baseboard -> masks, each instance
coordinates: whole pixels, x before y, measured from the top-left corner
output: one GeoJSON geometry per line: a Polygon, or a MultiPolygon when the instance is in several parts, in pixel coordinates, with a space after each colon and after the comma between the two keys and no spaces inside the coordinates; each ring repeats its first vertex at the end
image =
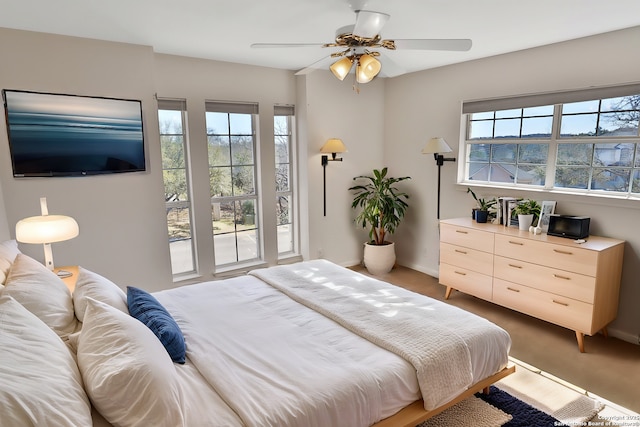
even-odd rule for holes
{"type": "Polygon", "coordinates": [[[439,278],[439,272],[440,271],[427,268],[421,265],[415,264],[405,264],[403,263],[402,265],[413,270],[415,270],[436,278],[439,278]]]}
{"type": "Polygon", "coordinates": [[[614,337],[619,339],[636,345],[640,345],[639,340],[639,336],[634,334],[623,331],[613,328],[608,327],[607,330],[609,336],[614,337]]]}

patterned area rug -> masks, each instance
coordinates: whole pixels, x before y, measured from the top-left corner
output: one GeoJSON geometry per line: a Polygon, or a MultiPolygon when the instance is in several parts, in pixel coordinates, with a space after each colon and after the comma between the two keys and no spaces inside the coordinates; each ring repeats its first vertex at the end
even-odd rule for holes
{"type": "Polygon", "coordinates": [[[585,391],[564,383],[560,380],[512,358],[512,363],[516,363],[516,372],[493,385],[489,396],[480,393],[463,401],[433,418],[422,423],[418,427],[499,427],[517,427],[573,425],[584,425],[598,414],[604,406],[603,402],[586,395],[585,391]]]}

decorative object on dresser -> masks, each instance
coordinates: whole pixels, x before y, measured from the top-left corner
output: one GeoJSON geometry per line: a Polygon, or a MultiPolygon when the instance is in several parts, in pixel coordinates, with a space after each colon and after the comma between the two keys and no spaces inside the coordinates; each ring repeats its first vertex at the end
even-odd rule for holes
{"type": "Polygon", "coordinates": [[[526,199],[519,202],[515,207],[513,211],[513,215],[517,215],[518,219],[518,225],[520,230],[528,230],[530,226],[535,224],[536,219],[540,217],[541,208],[540,204],[536,201],[532,199],[526,199]]]}
{"type": "Polygon", "coordinates": [[[556,201],[542,201],[541,207],[540,218],[538,222],[538,226],[545,234],[548,230],[550,216],[555,213],[556,201]]]}
{"type": "Polygon", "coordinates": [[[489,213],[490,209],[496,205],[497,201],[496,199],[492,199],[478,198],[471,188],[467,188],[467,193],[471,193],[472,196],[477,203],[477,207],[472,210],[473,215],[474,214],[473,218],[480,223],[486,223],[489,217],[489,213]]]}
{"type": "Polygon", "coordinates": [[[392,234],[403,218],[408,205],[406,201],[410,196],[400,190],[394,185],[410,178],[408,176],[397,178],[387,176],[387,167],[380,170],[373,170],[373,176],[356,176],[353,180],[366,179],[368,183],[351,187],[349,191],[354,191],[354,198],[352,204],[352,209],[361,209],[354,220],[364,228],[369,227],[369,242],[365,243],[364,250],[364,265],[371,274],[378,275],[388,273],[395,263],[395,252],[394,243],[385,240],[387,233],[392,234]]]}
{"type": "Polygon", "coordinates": [[[441,221],[439,282],[447,287],[445,298],[449,298],[455,289],[564,327],[575,331],[580,351],[584,353],[584,334],[592,335],[600,331],[607,335],[606,326],[617,317],[619,291],[625,242],[617,239],[593,236],[583,243],[544,234],[534,234],[513,228],[490,224],[477,224],[466,217],[441,221]]]}
{"type": "MultiPolygon", "coordinates": [[[[77,223],[72,217],[61,215],[49,215],[46,198],[40,198],[41,212],[41,216],[35,216],[22,219],[16,225],[16,240],[22,243],[39,244],[43,244],[45,257],[45,264],[49,270],[54,270],[53,255],[52,257],[51,243],[66,241],[78,236],[79,232],[79,228],[77,223]]],[[[70,273],[63,270],[57,270],[58,277],[68,277],[70,273]]]]}

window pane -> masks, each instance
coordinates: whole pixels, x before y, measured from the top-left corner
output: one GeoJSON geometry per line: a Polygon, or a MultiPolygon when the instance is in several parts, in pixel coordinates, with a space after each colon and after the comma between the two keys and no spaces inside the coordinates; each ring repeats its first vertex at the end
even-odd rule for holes
{"type": "Polygon", "coordinates": [[[210,168],[209,172],[210,178],[210,185],[211,197],[227,197],[232,195],[232,186],[231,167],[218,167],[216,168],[210,168]]]}
{"type": "Polygon", "coordinates": [[[244,200],[239,203],[239,214],[236,218],[236,230],[243,230],[252,229],[256,228],[256,209],[255,200],[244,200]]]}
{"type": "Polygon", "coordinates": [[[533,185],[537,185],[542,186],[545,184],[546,170],[546,166],[538,165],[518,165],[516,173],[516,183],[520,184],[533,185]]]}
{"type": "Polygon", "coordinates": [[[516,119],[511,119],[495,120],[495,133],[494,138],[520,138],[520,133],[521,119],[520,118],[516,119]]]}
{"type": "Polygon", "coordinates": [[[216,265],[222,265],[229,264],[237,262],[236,243],[235,233],[231,233],[229,234],[222,234],[214,235],[215,259],[216,265]]]}
{"type": "Polygon", "coordinates": [[[636,146],[635,162],[634,167],[640,167],[640,143],[637,143],[636,146]]]}
{"type": "Polygon", "coordinates": [[[232,167],[233,191],[233,196],[239,196],[253,194],[255,193],[254,172],[253,166],[240,166],[238,167],[232,167]]]}
{"type": "Polygon", "coordinates": [[[500,110],[495,112],[495,117],[496,119],[507,118],[520,118],[522,114],[522,109],[511,109],[509,110],[500,110]]]}
{"type": "Polygon", "coordinates": [[[633,176],[632,189],[630,190],[634,193],[640,193],[640,170],[635,170],[633,176]]]}
{"type": "Polygon", "coordinates": [[[595,166],[631,166],[633,161],[633,153],[635,144],[630,143],[616,144],[608,143],[610,144],[595,144],[595,152],[593,164],[595,166]]]}
{"type": "Polygon", "coordinates": [[[598,116],[598,114],[585,114],[581,115],[562,116],[560,133],[562,137],[567,137],[592,136],[596,136],[596,127],[598,116]]]}
{"type": "Polygon", "coordinates": [[[289,163],[289,140],[288,136],[275,136],[275,145],[276,159],[276,163],[289,163]]]}
{"type": "Polygon", "coordinates": [[[615,111],[633,109],[629,102],[629,101],[635,97],[618,97],[614,98],[602,99],[600,110],[604,112],[615,111]]]}
{"type": "Polygon", "coordinates": [[[630,117],[628,113],[624,112],[618,113],[604,113],[600,115],[600,120],[598,128],[598,135],[615,136],[638,136],[638,118],[630,117]]]}
{"type": "Polygon", "coordinates": [[[517,144],[492,144],[491,155],[491,161],[495,163],[504,163],[502,162],[511,163],[515,163],[516,161],[517,144]]]}
{"type": "Polygon", "coordinates": [[[549,105],[547,106],[531,107],[523,109],[523,117],[540,116],[552,116],[554,112],[554,105],[549,105]]]}
{"type": "Polygon", "coordinates": [[[559,187],[580,189],[584,189],[588,188],[590,169],[586,168],[581,168],[562,166],[556,167],[555,186],[559,187]]]}
{"type": "Polygon", "coordinates": [[[287,224],[291,222],[290,199],[290,197],[286,196],[278,196],[276,205],[277,221],[277,225],[282,225],[287,224]]]}
{"type": "Polygon", "coordinates": [[[522,138],[548,138],[551,136],[553,120],[553,117],[537,117],[533,118],[524,118],[522,125],[522,138]]]}
{"type": "Polygon", "coordinates": [[[593,173],[593,177],[591,183],[591,189],[598,190],[604,190],[616,192],[628,192],[629,181],[631,174],[631,170],[624,168],[594,168],[593,173]]]}
{"type": "Polygon", "coordinates": [[[585,101],[572,103],[563,104],[562,109],[562,114],[582,113],[597,112],[599,108],[599,100],[593,100],[589,101],[585,101]]]}
{"type": "Polygon", "coordinates": [[[469,157],[469,161],[475,161],[473,162],[481,161],[488,162],[490,157],[491,144],[469,144],[468,147],[469,157]]]}
{"type": "Polygon", "coordinates": [[[175,110],[159,110],[158,113],[160,129],[160,134],[183,135],[182,122],[182,112],[175,110]]]}
{"type": "Polygon", "coordinates": [[[246,261],[256,259],[258,256],[257,246],[258,238],[257,229],[245,231],[240,231],[236,233],[237,237],[238,255],[238,261],[246,261]]]}
{"type": "Polygon", "coordinates": [[[281,164],[276,167],[276,192],[290,191],[289,180],[289,164],[281,164]]]}
{"type": "Polygon", "coordinates": [[[471,114],[470,119],[473,120],[478,120],[493,119],[494,117],[494,113],[495,112],[491,111],[489,112],[485,112],[475,113],[471,114]]]}
{"type": "Polygon", "coordinates": [[[252,116],[249,114],[241,114],[231,113],[229,114],[230,130],[230,135],[252,135],[252,116]]]}
{"type": "Polygon", "coordinates": [[[278,247],[278,253],[284,253],[293,252],[293,239],[292,228],[291,224],[287,224],[283,225],[277,225],[278,247]]]}
{"type": "Polygon", "coordinates": [[[188,190],[186,177],[186,173],[184,169],[177,169],[173,170],[163,170],[163,176],[165,187],[165,201],[185,201],[189,200],[188,195],[188,190]]]}
{"type": "Polygon", "coordinates": [[[221,202],[219,203],[212,203],[212,211],[213,231],[214,235],[221,234],[231,233],[235,232],[235,217],[236,215],[234,202],[221,202]]]}
{"type": "Polygon", "coordinates": [[[468,180],[486,181],[490,180],[489,179],[489,165],[486,163],[469,163],[469,173],[468,180]]]}
{"type": "Polygon", "coordinates": [[[171,260],[172,274],[178,274],[195,270],[192,246],[190,216],[190,212],[189,208],[180,207],[176,208],[171,208],[167,209],[167,219],[169,234],[169,245],[171,260]]]}
{"type": "Polygon", "coordinates": [[[227,113],[213,112],[206,112],[206,120],[207,134],[226,135],[229,133],[228,115],[227,113]]]}
{"type": "Polygon", "coordinates": [[[472,121],[470,124],[469,135],[469,139],[488,139],[493,137],[493,121],[472,121]]]}
{"type": "Polygon", "coordinates": [[[231,163],[231,159],[230,138],[227,136],[208,136],[208,146],[209,166],[229,166],[231,163]]]}
{"type": "Polygon", "coordinates": [[[560,144],[558,147],[556,165],[592,165],[593,149],[593,144],[560,144]]]}
{"type": "Polygon", "coordinates": [[[546,164],[548,155],[548,144],[518,144],[518,163],[541,164],[546,164]]]}
{"type": "Polygon", "coordinates": [[[162,164],[163,168],[185,168],[184,145],[184,141],[182,136],[166,135],[161,135],[160,139],[162,155],[162,164]]]}
{"type": "Polygon", "coordinates": [[[511,183],[515,182],[516,166],[512,164],[502,164],[492,163],[490,166],[490,181],[495,182],[500,182],[511,183]]]}
{"type": "Polygon", "coordinates": [[[245,136],[231,136],[231,147],[232,163],[235,165],[253,165],[253,138],[245,136]]]}

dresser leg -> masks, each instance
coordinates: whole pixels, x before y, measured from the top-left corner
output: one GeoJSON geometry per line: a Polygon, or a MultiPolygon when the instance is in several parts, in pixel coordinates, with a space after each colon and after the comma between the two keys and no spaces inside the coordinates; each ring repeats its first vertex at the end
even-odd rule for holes
{"type": "Polygon", "coordinates": [[[447,288],[445,294],[445,299],[449,299],[450,296],[453,289],[452,287],[447,286],[447,288]]]}
{"type": "Polygon", "coordinates": [[[576,331],[576,336],[580,352],[583,353],[585,353],[584,344],[584,334],[578,331],[576,331]]]}
{"type": "Polygon", "coordinates": [[[602,328],[602,333],[605,338],[608,338],[608,331],[606,326],[602,328]]]}

